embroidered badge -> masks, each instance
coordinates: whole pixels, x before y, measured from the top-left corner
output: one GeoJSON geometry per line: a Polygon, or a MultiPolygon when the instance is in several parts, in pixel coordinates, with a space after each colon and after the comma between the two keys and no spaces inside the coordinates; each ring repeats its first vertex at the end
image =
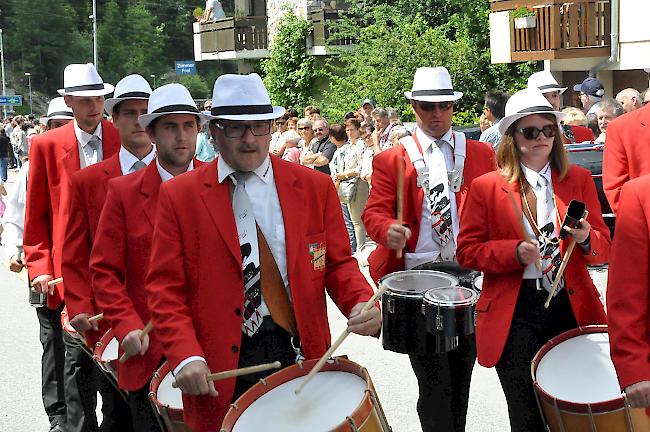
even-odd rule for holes
{"type": "Polygon", "coordinates": [[[312,262],[314,270],[317,271],[324,270],[326,263],[326,249],[323,243],[309,243],[309,252],[312,256],[312,262]]]}

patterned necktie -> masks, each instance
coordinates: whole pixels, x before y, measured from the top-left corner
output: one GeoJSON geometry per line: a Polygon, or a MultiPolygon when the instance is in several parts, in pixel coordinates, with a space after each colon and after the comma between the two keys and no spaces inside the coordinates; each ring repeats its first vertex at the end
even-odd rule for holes
{"type": "Polygon", "coordinates": [[[440,252],[439,259],[445,262],[454,260],[456,249],[452,226],[452,218],[449,183],[447,172],[446,158],[441,146],[445,145],[445,140],[435,140],[436,146],[431,146],[432,157],[431,158],[430,170],[438,171],[436,176],[439,180],[439,184],[435,184],[436,181],[430,183],[430,196],[432,232],[434,241],[439,245],[440,252]]]}
{"type": "Polygon", "coordinates": [[[258,312],[262,302],[260,260],[257,233],[257,228],[250,198],[245,188],[245,182],[250,173],[235,172],[231,174],[231,179],[235,187],[233,192],[232,205],[239,238],[242,261],[242,268],[244,279],[244,300],[242,332],[248,336],[254,335],[258,330],[264,317],[258,312]]]}
{"type": "Polygon", "coordinates": [[[143,161],[139,160],[138,159],[132,166],[130,170],[131,174],[132,172],[136,172],[146,167],[147,165],[143,161]]]}

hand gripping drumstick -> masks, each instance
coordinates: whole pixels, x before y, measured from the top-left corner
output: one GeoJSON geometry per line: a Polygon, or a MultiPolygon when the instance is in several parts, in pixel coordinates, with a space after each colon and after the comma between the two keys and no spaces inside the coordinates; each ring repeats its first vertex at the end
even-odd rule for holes
{"type": "MultiPolygon", "coordinates": [[[[150,333],[153,328],[153,324],[152,321],[149,321],[142,330],[139,336],[141,342],[143,341],[145,336],[150,333]]],[[[131,357],[126,353],[124,353],[120,358],[118,362],[123,363],[131,357]]]]}
{"type": "MultiPolygon", "coordinates": [[[[543,307],[548,308],[553,297],[554,296],[560,281],[562,277],[571,255],[575,246],[576,242],[575,238],[572,237],[568,247],[565,255],[558,270],[555,280],[554,280],[546,302],[543,307]]],[[[582,219],[586,219],[589,213],[586,209],[582,219]]]]}
{"type": "MultiPolygon", "coordinates": [[[[402,227],[403,221],[403,196],[404,174],[404,160],[401,156],[397,162],[397,224],[402,227]]],[[[398,249],[396,252],[396,258],[401,260],[402,256],[402,249],[398,249]]]]}
{"type": "Polygon", "coordinates": [[[62,283],[63,282],[63,278],[61,277],[59,278],[53,279],[47,282],[47,285],[50,286],[54,286],[62,283]]]}
{"type": "Polygon", "coordinates": [[[88,318],[88,320],[90,323],[94,323],[94,322],[102,320],[104,317],[103,313],[102,313],[95,315],[88,318]]]}
{"type": "MultiPolygon", "coordinates": [[[[231,370],[215,373],[208,374],[206,378],[208,382],[221,380],[229,378],[261,372],[274,369],[278,369],[281,367],[281,363],[278,361],[274,361],[276,362],[270,363],[257,365],[238,369],[231,370]]],[[[178,383],[176,381],[172,382],[172,388],[179,388],[178,383]]]]}
{"type": "MultiPolygon", "coordinates": [[[[294,392],[298,396],[308,382],[312,379],[315,374],[318,373],[325,363],[332,355],[335,350],[339,347],[350,333],[349,329],[347,327],[313,367],[301,384],[294,392]]],[[[367,301],[360,313],[366,312],[370,310],[388,287],[385,285],[380,285],[377,291],[370,300],[367,301]]]]}
{"type": "MultiPolygon", "coordinates": [[[[519,213],[517,205],[512,193],[508,188],[508,195],[510,199],[515,215],[517,218],[525,240],[527,243],[534,244],[526,229],[523,219],[523,210],[519,213]]],[[[542,272],[540,260],[536,260],[534,264],[537,271],[542,272]]]]}

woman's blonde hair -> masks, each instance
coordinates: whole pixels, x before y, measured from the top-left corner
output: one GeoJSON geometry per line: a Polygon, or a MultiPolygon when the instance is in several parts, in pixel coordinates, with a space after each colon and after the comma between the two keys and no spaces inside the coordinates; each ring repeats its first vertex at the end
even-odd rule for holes
{"type": "Polygon", "coordinates": [[[588,127],[588,120],[586,116],[580,109],[573,107],[565,107],[562,111],[565,115],[563,122],[564,124],[588,127]]]}
{"type": "MultiPolygon", "coordinates": [[[[513,135],[519,121],[515,121],[508,129],[503,136],[499,144],[496,156],[498,166],[501,174],[506,180],[509,183],[517,182],[524,177],[522,168],[521,167],[520,152],[513,135]]],[[[551,168],[558,171],[560,181],[564,178],[569,171],[570,163],[564,147],[562,136],[562,132],[557,125],[557,120],[555,116],[551,114],[538,114],[547,119],[552,120],[558,129],[554,138],[551,153],[549,157],[551,168]]]]}

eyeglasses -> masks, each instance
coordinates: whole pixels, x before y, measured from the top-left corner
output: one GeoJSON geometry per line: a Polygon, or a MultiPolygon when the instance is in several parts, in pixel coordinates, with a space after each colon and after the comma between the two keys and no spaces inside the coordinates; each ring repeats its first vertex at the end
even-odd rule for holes
{"type": "Polygon", "coordinates": [[[643,106],[647,105],[650,101],[643,101],[642,104],[643,106]]]}
{"type": "Polygon", "coordinates": [[[321,132],[326,130],[323,128],[316,128],[312,130],[314,130],[314,132],[321,132]]]}
{"type": "Polygon", "coordinates": [[[557,127],[553,125],[547,125],[540,129],[540,128],[535,127],[519,128],[515,129],[515,131],[522,134],[526,139],[530,140],[537,139],[540,133],[543,133],[546,138],[555,137],[557,131],[557,127]]]}
{"type": "Polygon", "coordinates": [[[431,102],[424,102],[419,101],[415,103],[422,111],[430,112],[435,110],[446,111],[453,107],[453,101],[431,102]]]}
{"type": "Polygon", "coordinates": [[[252,124],[240,123],[233,123],[225,125],[217,123],[217,127],[223,131],[226,137],[231,138],[239,138],[243,137],[248,128],[254,136],[263,136],[269,134],[271,129],[271,125],[270,122],[257,122],[252,124]]]}
{"type": "Polygon", "coordinates": [[[275,124],[279,126],[280,125],[284,125],[287,123],[284,121],[276,121],[275,124]]]}
{"type": "Polygon", "coordinates": [[[296,129],[301,130],[310,130],[310,128],[308,127],[299,127],[296,129]]]}

